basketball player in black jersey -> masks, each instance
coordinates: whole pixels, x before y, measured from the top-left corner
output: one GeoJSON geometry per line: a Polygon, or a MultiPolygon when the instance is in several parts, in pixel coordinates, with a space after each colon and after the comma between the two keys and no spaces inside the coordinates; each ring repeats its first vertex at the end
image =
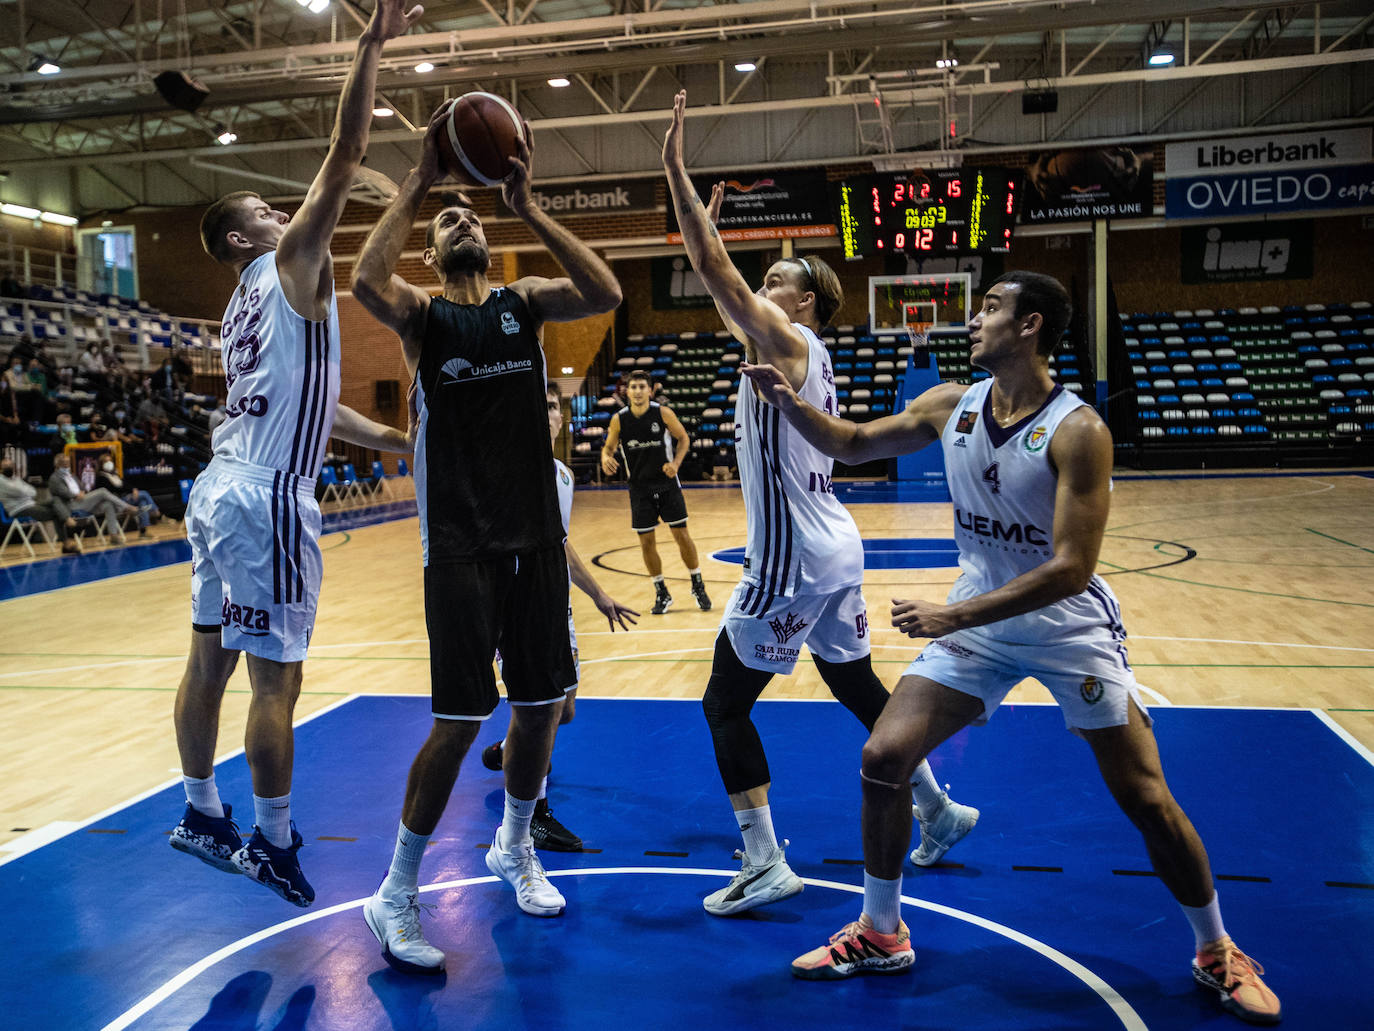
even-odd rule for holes
{"type": "Polygon", "coordinates": [[[655,585],[656,597],[651,614],[664,614],[673,602],[662,574],[662,563],[656,547],[656,524],[661,520],[669,526],[677,543],[682,561],[689,571],[692,593],[701,611],[710,611],[711,605],[698,564],[698,552],[687,528],[688,515],[677,473],[690,445],[688,433],[672,410],[652,401],[652,383],[648,373],[637,369],[627,376],[626,389],[629,403],[611,418],[601,456],[601,467],[608,476],[618,472],[617,448],[624,459],[630,492],[632,526],[639,538],[643,559],[655,585]],[[670,459],[665,438],[671,436],[674,446],[670,459]]]}
{"type": "Polygon", "coordinates": [[[424,259],[441,280],[442,293],[434,297],[394,273],[427,190],[444,178],[437,151],[446,108],[439,109],[428,126],[421,158],[361,250],[352,281],[354,296],[400,338],[407,367],[419,382],[415,471],[425,562],[426,619],[431,648],[433,726],[410,770],[392,866],[378,891],[364,906],[365,916],[389,963],[409,972],[435,973],[443,969],[444,954],[426,942],[419,927],[418,865],[480,724],[499,703],[491,659],[499,647],[512,716],[504,747],[505,815],[487,855],[487,867],[514,887],[520,909],[535,916],[558,917],[566,902],[545,876],[529,832],[568,687],[575,677],[567,627],[568,575],[546,406],[542,325],[549,321],[569,321],[613,310],[622,296],[612,272],[593,252],[541,211],[531,195],[531,149],[523,139],[502,190],[506,206],[524,221],[568,274],[560,278],[526,277],[494,289],[487,278],[490,256],[480,219],[461,195],[445,205],[427,227],[424,259]]]}

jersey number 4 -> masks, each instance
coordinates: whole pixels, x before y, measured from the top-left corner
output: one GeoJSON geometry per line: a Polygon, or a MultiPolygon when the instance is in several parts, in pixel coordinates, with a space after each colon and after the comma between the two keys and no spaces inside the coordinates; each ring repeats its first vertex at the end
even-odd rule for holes
{"type": "Polygon", "coordinates": [[[999,463],[994,462],[985,469],[982,474],[982,478],[983,482],[989,485],[992,493],[996,495],[1000,493],[999,463]]]}

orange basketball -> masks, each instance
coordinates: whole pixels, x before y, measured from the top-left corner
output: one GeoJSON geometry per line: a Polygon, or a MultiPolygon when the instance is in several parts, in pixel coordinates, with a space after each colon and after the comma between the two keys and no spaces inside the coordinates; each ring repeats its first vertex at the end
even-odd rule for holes
{"type": "Polygon", "coordinates": [[[517,111],[501,97],[485,92],[475,91],[464,94],[452,102],[439,135],[440,159],[446,171],[460,180],[490,186],[499,185],[513,171],[509,159],[518,156],[518,142],[524,134],[523,122],[517,111]]]}

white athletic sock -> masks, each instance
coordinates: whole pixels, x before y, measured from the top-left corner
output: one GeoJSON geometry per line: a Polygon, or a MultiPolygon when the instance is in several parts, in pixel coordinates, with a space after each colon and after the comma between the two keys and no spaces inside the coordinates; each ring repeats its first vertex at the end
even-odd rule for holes
{"type": "Polygon", "coordinates": [[[652,582],[656,585],[662,584],[664,581],[664,576],[660,574],[652,577],[652,582]]]}
{"type": "Polygon", "coordinates": [[[287,794],[279,797],[269,798],[254,795],[255,824],[266,839],[273,845],[279,848],[287,848],[292,844],[290,805],[291,794],[287,794]]]}
{"type": "Polygon", "coordinates": [[[923,759],[911,777],[911,789],[913,799],[922,820],[928,820],[937,815],[944,804],[944,793],[936,781],[928,761],[923,759]]]}
{"type": "Polygon", "coordinates": [[[1195,951],[1199,951],[1202,945],[1216,940],[1226,935],[1220,912],[1218,897],[1215,892],[1209,904],[1203,907],[1190,907],[1180,903],[1180,907],[1191,925],[1195,938],[1195,951]]]}
{"type": "Polygon", "coordinates": [[[701,571],[699,567],[697,568],[689,569],[689,576],[695,577],[700,575],[701,571]]]}
{"type": "Polygon", "coordinates": [[[214,772],[208,778],[198,779],[182,775],[187,800],[195,809],[205,815],[216,818],[222,818],[225,814],[217,789],[214,772]]]}
{"type": "Polygon", "coordinates": [[[539,790],[536,801],[545,800],[547,796],[548,777],[546,775],[541,781],[539,790]]]}
{"type": "Polygon", "coordinates": [[[779,848],[771,818],[771,806],[765,805],[758,808],[734,811],[743,839],[747,860],[751,865],[760,866],[770,862],[779,848]]]}
{"type": "Polygon", "coordinates": [[[418,887],[418,876],[420,863],[431,836],[417,834],[409,830],[402,821],[399,826],[396,844],[390,868],[379,890],[381,894],[395,897],[415,892],[418,887]]]}
{"type": "Polygon", "coordinates": [[[517,845],[531,840],[530,825],[537,803],[537,799],[526,800],[516,799],[508,790],[505,794],[505,809],[501,829],[501,846],[508,851],[517,845]]]}
{"type": "Polygon", "coordinates": [[[900,897],[902,880],[900,876],[893,881],[874,877],[865,871],[864,876],[864,893],[863,912],[867,914],[872,922],[875,930],[884,934],[891,934],[895,932],[900,922],[900,897]]]}

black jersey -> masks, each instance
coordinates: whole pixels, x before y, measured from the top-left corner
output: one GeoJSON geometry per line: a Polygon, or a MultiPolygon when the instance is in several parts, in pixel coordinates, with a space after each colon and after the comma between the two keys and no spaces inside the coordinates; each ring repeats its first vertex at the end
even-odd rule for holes
{"type": "Polygon", "coordinates": [[[656,489],[675,482],[663,473],[662,466],[668,462],[671,438],[658,403],[651,401],[644,414],[636,417],[628,404],[618,412],[620,431],[619,445],[631,487],[635,489],[656,489]]]}
{"type": "Polygon", "coordinates": [[[564,537],[556,488],[546,406],[544,357],[534,322],[523,300],[509,289],[497,288],[479,305],[456,304],[437,296],[431,300],[420,355],[415,477],[425,564],[478,560],[561,544],[564,537]]]}

